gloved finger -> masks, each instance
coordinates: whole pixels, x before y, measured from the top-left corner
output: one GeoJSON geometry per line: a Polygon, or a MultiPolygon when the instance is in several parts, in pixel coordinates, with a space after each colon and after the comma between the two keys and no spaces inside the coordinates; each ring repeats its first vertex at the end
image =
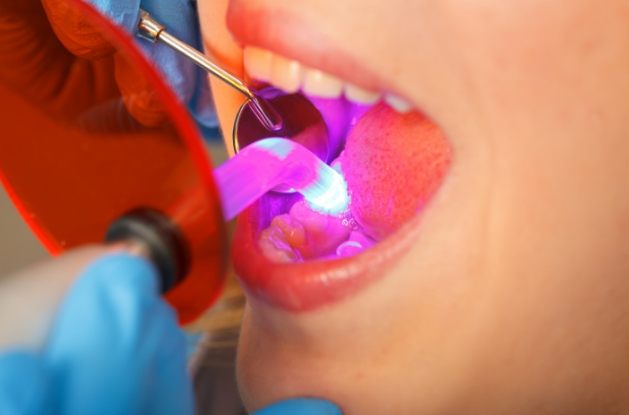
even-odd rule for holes
{"type": "MultiPolygon", "coordinates": [[[[166,118],[166,113],[160,101],[142,74],[138,73],[137,68],[129,63],[127,59],[116,52],[114,58],[115,63],[114,72],[116,83],[125,104],[126,109],[133,118],[141,124],[148,127],[156,127],[161,125],[166,118]]],[[[85,34],[94,28],[84,21],[84,16],[67,6],[65,0],[45,0],[48,4],[49,13],[53,26],[66,47],[74,53],[80,56],[85,48],[85,34]]],[[[131,35],[135,32],[139,16],[140,0],[85,0],[113,22],[131,35]]],[[[104,38],[103,41],[113,48],[104,38]]],[[[112,115],[119,115],[116,111],[112,115]]],[[[105,47],[100,47],[101,52],[105,47]]],[[[95,55],[87,55],[88,58],[95,55]]]]}
{"type": "MultiPolygon", "coordinates": [[[[74,55],[90,59],[99,58],[113,54],[115,50],[114,46],[102,36],[102,29],[94,26],[87,21],[83,13],[70,3],[65,0],[43,0],[43,4],[53,29],[64,46],[74,55]]],[[[166,118],[166,113],[160,101],[143,75],[137,72],[136,68],[128,63],[127,59],[116,53],[114,58],[115,62],[114,72],[116,81],[127,110],[135,120],[148,127],[156,127],[161,125],[166,118]]],[[[131,33],[135,28],[139,13],[139,0],[132,1],[124,0],[115,1],[93,0],[92,5],[117,24],[131,33]]],[[[112,114],[117,116],[117,111],[112,114]]]]}
{"type": "Polygon", "coordinates": [[[168,46],[160,43],[152,44],[145,40],[141,40],[141,46],[157,70],[164,78],[168,85],[173,89],[177,96],[183,104],[187,104],[193,95],[196,77],[195,72],[197,71],[196,67],[168,46]]]}
{"type": "Polygon", "coordinates": [[[310,398],[296,398],[278,402],[259,410],[253,413],[252,415],[293,415],[297,414],[302,415],[342,415],[341,410],[334,404],[325,400],[310,398]]]}
{"type": "Polygon", "coordinates": [[[102,36],[102,30],[92,25],[81,11],[76,8],[73,3],[65,0],[42,0],[42,4],[47,15],[52,28],[57,37],[68,51],[77,56],[92,59],[107,56],[113,53],[114,49],[110,42],[102,36]]]}
{"type": "MultiPolygon", "coordinates": [[[[189,0],[172,0],[168,1],[156,0],[141,0],[141,7],[147,11],[159,22],[166,27],[167,31],[178,38],[196,48],[200,47],[198,20],[195,3],[189,0]]],[[[164,44],[151,42],[143,40],[141,44],[156,66],[166,78],[169,84],[175,91],[183,103],[188,103],[194,92],[197,69],[194,64],[164,44]]]]}
{"type": "Polygon", "coordinates": [[[218,131],[219,125],[216,111],[213,99],[210,91],[208,75],[201,71],[199,71],[197,84],[198,86],[190,102],[189,107],[195,120],[206,130],[215,129],[211,133],[211,138],[220,137],[220,133],[218,131]]]}
{"type": "MultiPolygon", "coordinates": [[[[113,61],[103,60],[93,64],[72,55],[58,42],[51,28],[47,17],[39,1],[24,0],[25,8],[14,8],[5,14],[0,13],[0,82],[18,90],[33,105],[40,108],[46,113],[51,113],[61,120],[69,119],[73,121],[75,117],[96,103],[108,100],[117,89],[113,76],[113,61]],[[29,8],[25,5],[37,4],[29,8]],[[86,88],[87,84],[95,87],[86,88]]],[[[0,2],[14,4],[23,2],[0,2]]]]}
{"type": "MultiPolygon", "coordinates": [[[[142,7],[167,28],[168,31],[186,42],[196,46],[198,42],[198,25],[194,5],[188,0],[176,0],[164,1],[146,0],[141,2],[137,0],[87,0],[95,7],[132,35],[136,33],[140,7],[142,7]]],[[[145,40],[139,40],[141,47],[167,80],[169,84],[177,93],[182,102],[187,103],[192,95],[194,86],[194,66],[167,46],[160,44],[155,44],[145,40]]]]}
{"type": "Polygon", "coordinates": [[[129,33],[133,33],[136,27],[139,16],[140,0],[84,0],[86,1],[119,26],[123,28],[129,33]]]}
{"type": "Polygon", "coordinates": [[[123,100],[128,111],[139,123],[147,127],[157,127],[163,124],[168,118],[167,112],[162,103],[162,101],[152,86],[140,72],[138,72],[136,67],[130,64],[126,57],[118,53],[114,56],[115,68],[115,78],[123,100]]]}
{"type": "Polygon", "coordinates": [[[150,369],[146,371],[147,375],[143,381],[150,381],[150,391],[145,398],[146,402],[142,413],[161,415],[180,414],[194,414],[194,400],[192,382],[186,370],[187,354],[186,341],[182,331],[178,329],[171,310],[162,307],[154,318],[159,321],[169,321],[170,327],[163,325],[154,325],[144,332],[145,342],[150,343],[155,355],[151,362],[150,369]]]}
{"type": "Polygon", "coordinates": [[[48,341],[45,354],[52,384],[57,388],[53,408],[60,413],[69,414],[100,413],[152,413],[154,400],[162,403],[163,408],[172,409],[177,406],[191,414],[192,402],[191,386],[186,381],[185,356],[185,343],[182,332],[177,326],[174,313],[159,296],[157,277],[153,266],[144,260],[127,254],[107,255],[92,264],[78,279],[61,306],[48,341]]]}
{"type": "MultiPolygon", "coordinates": [[[[186,41],[192,41],[196,33],[196,15],[192,6],[185,0],[181,0],[162,2],[142,2],[141,6],[139,0],[87,0],[96,8],[131,35],[135,36],[140,7],[144,8],[167,26],[168,30],[179,35],[186,41]]],[[[143,74],[138,73],[124,58],[116,56],[116,79],[127,108],[134,118],[145,126],[152,127],[159,126],[166,118],[166,113],[158,98],[150,89],[143,74]]],[[[188,62],[168,47],[162,44],[153,43],[138,38],[139,45],[158,71],[175,91],[183,103],[187,103],[193,93],[195,82],[194,76],[195,70],[192,63],[188,62]]]]}
{"type": "MultiPolygon", "coordinates": [[[[201,47],[199,27],[195,3],[190,0],[173,0],[169,1],[151,0],[134,1],[116,0],[87,0],[116,23],[132,34],[136,32],[140,6],[166,27],[169,32],[185,42],[197,48],[201,47]]],[[[214,108],[207,92],[207,81],[202,71],[196,68],[194,64],[167,46],[142,39],[138,39],[140,46],[177,95],[182,103],[189,104],[195,118],[200,125],[211,129],[217,126],[214,108]]],[[[157,126],[163,119],[160,115],[163,110],[151,106],[155,101],[152,96],[142,98],[128,98],[127,101],[136,101],[128,107],[133,116],[145,126],[157,126]]],[[[143,77],[133,73],[121,74],[119,69],[119,89],[125,92],[137,90],[137,85],[142,83],[143,77]]]]}
{"type": "MultiPolygon", "coordinates": [[[[165,45],[157,44],[152,45],[147,41],[143,41],[144,48],[151,57],[176,92],[181,101],[188,104],[193,116],[202,129],[209,130],[216,129],[218,124],[215,110],[209,89],[208,76],[206,72],[199,69],[194,64],[165,45]]],[[[202,51],[202,47],[197,12],[194,0],[173,0],[169,1],[153,0],[142,0],[141,5],[144,9],[150,12],[153,17],[166,27],[167,31],[187,43],[202,51]]],[[[209,135],[215,135],[216,131],[212,131],[209,135]]]]}
{"type": "Polygon", "coordinates": [[[13,414],[26,415],[45,413],[48,407],[45,378],[42,361],[34,354],[21,351],[14,351],[0,355],[0,413],[9,415],[13,414]]]}

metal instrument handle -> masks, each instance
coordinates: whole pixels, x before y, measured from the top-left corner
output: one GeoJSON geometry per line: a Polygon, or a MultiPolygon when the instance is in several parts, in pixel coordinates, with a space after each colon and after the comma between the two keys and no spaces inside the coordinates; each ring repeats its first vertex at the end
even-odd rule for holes
{"type": "Polygon", "coordinates": [[[183,55],[200,67],[223,81],[230,86],[242,94],[250,101],[254,113],[264,127],[270,131],[277,131],[281,129],[283,124],[280,116],[262,98],[255,95],[241,80],[217,65],[196,49],[167,32],[165,27],[151,17],[148,12],[141,10],[138,25],[138,35],[154,43],[160,41],[183,55]]]}

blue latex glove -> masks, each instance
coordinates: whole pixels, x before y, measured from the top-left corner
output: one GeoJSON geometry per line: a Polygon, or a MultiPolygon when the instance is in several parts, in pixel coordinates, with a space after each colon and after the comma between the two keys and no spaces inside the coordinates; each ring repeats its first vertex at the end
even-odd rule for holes
{"type": "MultiPolygon", "coordinates": [[[[104,14],[110,17],[115,23],[124,28],[130,33],[135,34],[139,15],[140,8],[146,10],[158,21],[166,27],[168,31],[185,42],[201,50],[201,45],[196,6],[196,2],[189,0],[87,0],[104,14]]],[[[186,103],[201,126],[210,128],[219,126],[210,93],[206,75],[191,62],[178,54],[166,45],[151,42],[143,39],[137,38],[140,45],[175,90],[182,102],[186,103]]]]}
{"type": "Polygon", "coordinates": [[[184,335],[178,326],[173,310],[160,298],[156,275],[152,265],[139,258],[128,255],[120,254],[106,256],[92,264],[76,282],[61,306],[44,349],[42,353],[11,352],[0,357],[0,414],[56,413],[61,414],[193,414],[193,397],[191,383],[186,371],[184,335]]]}
{"type": "MultiPolygon", "coordinates": [[[[160,298],[155,270],[152,265],[139,258],[125,254],[104,256],[92,264],[76,281],[61,306],[44,349],[39,353],[17,350],[0,354],[0,415],[18,414],[23,415],[49,413],[69,415],[80,414],[178,414],[185,415],[194,413],[192,386],[186,370],[186,346],[183,333],[178,327],[173,310],[160,298]]],[[[324,401],[309,399],[294,399],[275,404],[259,411],[254,415],[337,415],[341,412],[333,405],[324,401]]]]}
{"type": "Polygon", "coordinates": [[[342,415],[340,409],[333,404],[327,401],[316,399],[296,398],[298,399],[293,399],[282,401],[257,411],[253,415],[342,415]]]}

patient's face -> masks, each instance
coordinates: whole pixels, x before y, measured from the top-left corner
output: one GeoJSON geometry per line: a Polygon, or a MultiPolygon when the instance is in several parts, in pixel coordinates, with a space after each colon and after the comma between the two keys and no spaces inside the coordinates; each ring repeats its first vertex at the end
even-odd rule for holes
{"type": "MultiPolygon", "coordinates": [[[[349,274],[363,262],[376,261],[368,283],[342,293],[323,291],[330,296],[311,307],[296,307],[287,290],[253,289],[250,276],[243,276],[250,300],[243,324],[238,363],[239,381],[245,403],[252,409],[289,396],[320,396],[337,402],[347,414],[383,413],[601,413],[622,408],[629,384],[629,108],[629,4],[621,0],[526,1],[404,0],[199,0],[199,9],[206,51],[239,76],[244,74],[242,46],[255,46],[274,52],[251,51],[248,73],[286,89],[307,88],[315,95],[347,93],[348,81],[364,90],[352,99],[374,100],[365,90],[402,96],[415,109],[408,115],[381,108],[372,111],[352,143],[372,155],[370,160],[400,157],[401,175],[391,175],[391,159],[365,166],[356,180],[381,176],[384,183],[373,183],[355,194],[357,201],[371,191],[398,191],[400,180],[410,189],[434,167],[416,156],[436,147],[418,145],[437,136],[448,137],[435,156],[447,169],[437,174],[438,187],[417,208],[417,216],[395,233],[384,225],[399,213],[394,203],[388,215],[380,210],[386,200],[361,212],[365,231],[377,243],[371,254],[362,253],[325,275],[331,278],[349,274]],[[429,134],[417,126],[426,120],[416,114],[425,114],[437,129],[429,134]],[[264,58],[280,62],[264,67],[264,58]],[[324,70],[318,79],[312,68],[324,70]]],[[[229,133],[240,98],[218,82],[211,81],[223,129],[229,133]]],[[[307,261],[283,272],[286,282],[313,272],[307,261]]],[[[313,299],[301,284],[296,299],[313,299]]]]}

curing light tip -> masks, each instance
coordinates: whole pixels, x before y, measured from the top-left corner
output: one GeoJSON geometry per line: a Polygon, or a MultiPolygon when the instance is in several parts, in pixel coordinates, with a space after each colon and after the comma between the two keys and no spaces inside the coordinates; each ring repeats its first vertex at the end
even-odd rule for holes
{"type": "Polygon", "coordinates": [[[216,169],[214,173],[221,199],[225,219],[230,220],[267,192],[279,186],[291,188],[302,194],[312,209],[322,213],[337,215],[347,211],[350,200],[346,183],[342,174],[326,164],[305,147],[293,141],[281,138],[266,138],[244,148],[234,157],[216,169]]]}
{"type": "Polygon", "coordinates": [[[318,170],[317,177],[312,183],[304,188],[300,191],[311,208],[321,213],[336,215],[343,213],[348,209],[349,201],[348,191],[346,182],[343,176],[325,163],[321,162],[321,165],[317,166],[318,170]]]}

